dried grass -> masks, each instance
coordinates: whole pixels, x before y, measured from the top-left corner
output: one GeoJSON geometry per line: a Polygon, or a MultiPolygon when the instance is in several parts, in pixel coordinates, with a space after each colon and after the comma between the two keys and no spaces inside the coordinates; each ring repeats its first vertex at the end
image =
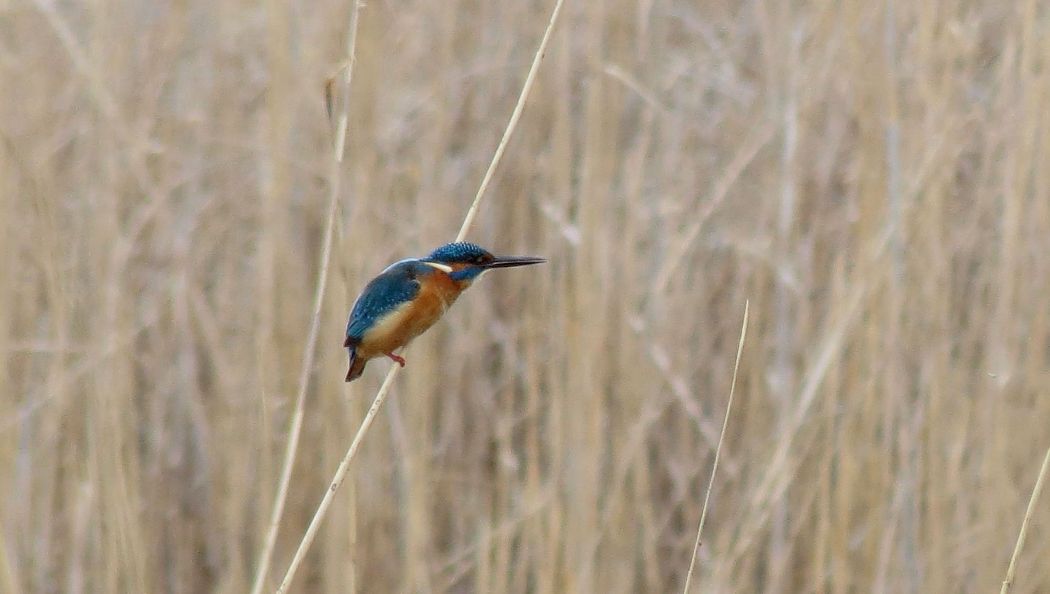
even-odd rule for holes
{"type": "MultiPolygon", "coordinates": [[[[692,585],[703,592],[968,592],[1000,589],[1032,490],[1032,464],[1046,453],[1050,418],[1050,184],[1048,119],[1050,20],[1038,2],[883,2],[707,3],[567,2],[519,126],[471,229],[471,238],[500,252],[543,254],[550,263],[539,269],[487,276],[411,349],[410,361],[361,447],[292,588],[306,592],[667,592],[684,584],[731,378],[741,303],[750,298],[751,324],[692,585]]],[[[318,89],[344,53],[351,2],[36,2],[0,4],[0,485],[0,590],[34,592],[249,592],[269,525],[307,345],[326,222],[331,136],[318,89]]],[[[381,365],[345,391],[342,336],[347,310],[364,282],[390,261],[430,250],[459,227],[515,102],[551,2],[368,2],[361,12],[340,202],[297,458],[272,559],[283,569],[383,377],[381,365]]],[[[1034,506],[1010,594],[1050,592],[1048,508],[1034,506]]]]}

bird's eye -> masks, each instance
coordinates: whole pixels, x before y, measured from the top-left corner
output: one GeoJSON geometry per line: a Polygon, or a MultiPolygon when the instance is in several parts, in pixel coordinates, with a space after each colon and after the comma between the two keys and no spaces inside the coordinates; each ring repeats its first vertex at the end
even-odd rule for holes
{"type": "Polygon", "coordinates": [[[473,258],[473,263],[478,265],[486,263],[486,257],[483,255],[478,255],[473,258]]]}

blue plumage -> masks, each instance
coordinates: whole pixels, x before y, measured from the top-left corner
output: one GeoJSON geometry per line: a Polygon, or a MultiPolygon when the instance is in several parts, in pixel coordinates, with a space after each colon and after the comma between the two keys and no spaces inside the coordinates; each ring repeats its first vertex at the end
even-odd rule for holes
{"type": "Polygon", "coordinates": [[[414,299],[421,289],[417,278],[434,270],[415,259],[400,261],[390,266],[367,285],[353,307],[349,319],[346,332],[348,347],[359,342],[371,326],[405,302],[414,299]]]}
{"type": "Polygon", "coordinates": [[[450,273],[450,277],[457,281],[473,281],[487,270],[484,266],[494,261],[494,256],[483,248],[475,244],[466,242],[454,242],[442,246],[433,251],[425,260],[450,265],[465,265],[450,273]]]}
{"type": "Polygon", "coordinates": [[[442,246],[434,250],[427,258],[427,260],[448,264],[457,263],[471,263],[480,264],[486,261],[491,261],[493,257],[488,251],[475,244],[467,242],[454,242],[442,246]]]}

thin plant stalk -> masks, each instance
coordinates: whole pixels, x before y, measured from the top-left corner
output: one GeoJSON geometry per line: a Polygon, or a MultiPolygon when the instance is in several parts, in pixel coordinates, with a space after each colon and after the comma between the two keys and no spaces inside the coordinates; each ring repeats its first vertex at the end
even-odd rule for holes
{"type": "Polygon", "coordinates": [[[317,282],[313,303],[312,316],[304,351],[295,404],[290,422],[284,457],[275,500],[258,560],[251,594],[260,594],[266,581],[280,523],[284,510],[299,443],[304,416],[306,395],[315,356],[321,316],[331,257],[334,229],[341,189],[342,167],[347,129],[350,85],[354,63],[359,12],[361,5],[360,0],[355,0],[350,19],[350,29],[347,42],[347,59],[344,67],[341,71],[343,82],[332,156],[330,163],[328,203],[317,282]]]}
{"type": "Polygon", "coordinates": [[[692,553],[691,560],[682,594],[688,594],[691,581],[694,572],[697,555],[700,547],[702,531],[705,523],[710,495],[712,491],[721,451],[731,411],[742,351],[745,341],[748,323],[749,305],[749,299],[745,303],[745,309],[735,362],[728,403],[716,450],[712,469],[705,495],[698,527],[697,534],[692,553]]]}
{"type": "Polygon", "coordinates": [[[535,54],[518,100],[504,133],[480,185],[474,200],[467,213],[455,241],[462,241],[466,236],[472,224],[483,196],[502,157],[509,140],[517,125],[524,108],[525,103],[533,85],[540,63],[544,57],[549,40],[560,13],[564,0],[557,0],[539,46],[535,54]]]}
{"type": "Polygon", "coordinates": [[[352,460],[355,455],[364,436],[384,402],[395,377],[400,369],[400,365],[392,364],[377,394],[347,452],[342,460],[313,517],[291,561],[288,569],[277,591],[278,594],[286,592],[294,575],[306,554],[339,487],[344,480],[352,460]]]}
{"type": "MultiPolygon", "coordinates": [[[[346,454],[342,460],[309,525],[276,593],[281,594],[287,591],[324,518],[337,490],[344,480],[347,472],[360,444],[385,400],[400,366],[392,364],[388,373],[354,438],[346,454]]],[[[517,125],[532,87],[553,30],[561,10],[564,0],[557,0],[546,29],[530,67],[517,102],[501,140],[480,185],[475,198],[465,217],[456,239],[460,241],[464,239],[470,228],[486,190],[500,161],[511,136],[517,125]]]]}
{"type": "Polygon", "coordinates": [[[1040,471],[1031,495],[1016,544],[1010,561],[1005,579],[1002,583],[1001,594],[1007,594],[1011,587],[1015,576],[1017,560],[1024,545],[1031,517],[1034,511],[1037,502],[1043,488],[1050,464],[1050,449],[1048,449],[1043,461],[1040,471]]]}

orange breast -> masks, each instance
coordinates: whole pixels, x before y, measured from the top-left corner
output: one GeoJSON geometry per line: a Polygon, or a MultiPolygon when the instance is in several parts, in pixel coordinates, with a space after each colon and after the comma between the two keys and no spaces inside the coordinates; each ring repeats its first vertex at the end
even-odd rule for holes
{"type": "Polygon", "coordinates": [[[357,349],[358,355],[367,358],[372,358],[395,350],[405,345],[436,323],[465,287],[457,283],[440,271],[421,279],[420,292],[414,300],[407,302],[375,324],[368,332],[357,349]]]}

